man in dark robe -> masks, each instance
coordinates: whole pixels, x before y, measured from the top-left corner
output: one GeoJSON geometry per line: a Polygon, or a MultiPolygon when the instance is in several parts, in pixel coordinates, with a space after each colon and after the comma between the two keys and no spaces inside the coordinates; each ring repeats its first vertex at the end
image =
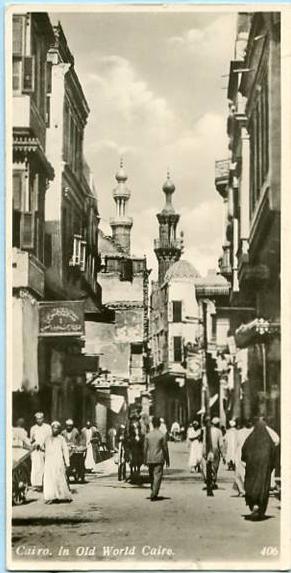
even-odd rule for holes
{"type": "Polygon", "coordinates": [[[273,471],[275,460],[275,445],[267,429],[266,424],[263,418],[258,418],[255,422],[254,429],[244,442],[241,459],[246,463],[245,484],[245,500],[252,513],[250,517],[254,520],[258,520],[264,518],[268,503],[272,469],[273,471]]]}

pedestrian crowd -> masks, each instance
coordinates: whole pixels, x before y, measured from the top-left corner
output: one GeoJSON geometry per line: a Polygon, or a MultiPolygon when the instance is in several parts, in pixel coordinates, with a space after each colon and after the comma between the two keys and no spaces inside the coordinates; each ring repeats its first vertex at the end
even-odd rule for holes
{"type": "Polygon", "coordinates": [[[230,420],[227,429],[221,424],[218,416],[211,419],[206,417],[202,428],[197,420],[190,424],[187,433],[187,441],[190,449],[188,464],[191,472],[201,472],[207,490],[208,485],[207,466],[211,461],[211,473],[210,496],[213,489],[218,489],[217,480],[218,471],[221,460],[228,470],[234,472],[233,489],[237,491],[238,496],[245,497],[246,503],[251,511],[251,515],[247,517],[252,520],[259,520],[264,517],[267,507],[270,491],[278,490],[275,478],[275,468],[277,464],[280,439],[277,433],[266,423],[263,416],[251,420],[247,420],[243,423],[237,420],[230,420]]]}
{"type": "Polygon", "coordinates": [[[68,502],[72,501],[69,476],[72,473],[83,482],[85,472],[95,472],[96,463],[102,459],[102,453],[107,449],[98,430],[89,419],[80,431],[75,427],[72,419],[68,419],[63,430],[60,422],[54,421],[49,425],[44,420],[43,412],[37,412],[34,417],[35,421],[30,430],[29,435],[25,427],[25,422],[24,418],[19,418],[13,430],[13,446],[23,448],[31,451],[31,469],[30,482],[33,489],[37,491],[43,491],[44,503],[63,502],[68,502]]]}
{"type": "MultiPolygon", "coordinates": [[[[127,479],[126,470],[128,464],[130,468],[129,481],[139,480],[141,467],[147,464],[151,488],[151,501],[157,501],[162,480],[164,466],[170,467],[168,440],[176,442],[186,440],[189,448],[188,466],[191,473],[201,473],[208,495],[213,495],[213,490],[218,489],[217,477],[221,459],[227,470],[234,473],[233,487],[239,496],[244,496],[246,503],[251,510],[250,519],[257,520],[264,518],[267,507],[270,491],[276,487],[275,476],[276,454],[280,440],[278,435],[266,422],[263,417],[257,417],[253,421],[247,420],[242,424],[237,420],[230,420],[227,428],[221,425],[219,417],[204,417],[203,424],[196,420],[191,423],[187,430],[175,420],[168,431],[164,418],[150,417],[143,414],[131,416],[126,424],[121,424],[118,429],[111,427],[108,432],[108,448],[118,466],[118,477],[120,481],[127,479]]],[[[68,419],[63,430],[59,422],[55,421],[50,425],[45,423],[43,413],[39,412],[35,414],[35,424],[31,427],[29,436],[24,426],[24,419],[19,419],[13,431],[13,445],[31,449],[31,486],[37,490],[42,491],[45,503],[72,501],[69,477],[71,470],[84,481],[84,473],[94,471],[102,450],[107,449],[96,426],[89,420],[80,432],[74,425],[73,420],[68,419]]]]}

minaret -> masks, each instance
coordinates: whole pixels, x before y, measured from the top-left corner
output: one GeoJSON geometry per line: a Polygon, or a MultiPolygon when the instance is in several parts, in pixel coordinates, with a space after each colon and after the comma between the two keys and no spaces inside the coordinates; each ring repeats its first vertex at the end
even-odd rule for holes
{"type": "Polygon", "coordinates": [[[116,204],[116,216],[110,220],[110,225],[112,229],[112,234],[113,238],[124,250],[126,254],[130,255],[130,234],[133,223],[132,218],[127,216],[127,203],[130,197],[131,193],[126,184],[128,178],[123,167],[123,160],[121,157],[120,167],[115,177],[118,184],[116,188],[113,191],[113,197],[116,204]]]}
{"type": "Polygon", "coordinates": [[[159,283],[162,284],[164,280],[166,272],[171,265],[180,258],[182,250],[180,240],[176,238],[176,230],[180,215],[175,212],[172,203],[172,195],[175,190],[175,186],[171,180],[169,170],[167,174],[167,179],[163,186],[163,191],[165,194],[165,205],[163,209],[157,216],[159,223],[159,239],[154,241],[154,250],[158,260],[159,272],[159,283]]]}

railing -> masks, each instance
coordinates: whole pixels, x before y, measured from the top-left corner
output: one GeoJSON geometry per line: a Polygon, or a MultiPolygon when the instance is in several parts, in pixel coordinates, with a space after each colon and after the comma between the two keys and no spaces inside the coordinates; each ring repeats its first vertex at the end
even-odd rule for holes
{"type": "Polygon", "coordinates": [[[179,239],[171,239],[170,241],[166,239],[165,240],[155,239],[154,240],[154,249],[171,248],[181,248],[181,240],[179,239]]]}

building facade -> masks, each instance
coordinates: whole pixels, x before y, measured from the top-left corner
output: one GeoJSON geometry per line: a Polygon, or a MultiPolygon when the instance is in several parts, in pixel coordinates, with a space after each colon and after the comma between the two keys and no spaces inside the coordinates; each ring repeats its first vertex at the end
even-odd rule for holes
{"type": "Polygon", "coordinates": [[[48,95],[50,88],[50,73],[47,63],[47,54],[54,37],[52,26],[46,13],[13,14],[13,76],[12,80],[13,96],[12,118],[13,126],[13,169],[12,224],[13,312],[12,316],[13,328],[13,408],[14,416],[30,416],[39,403],[39,394],[40,384],[38,362],[38,344],[39,302],[45,297],[45,199],[47,187],[54,176],[54,170],[48,159],[46,149],[46,137],[48,113],[48,95]]]}
{"type": "Polygon", "coordinates": [[[95,187],[91,172],[84,158],[83,147],[84,132],[89,113],[89,108],[75,69],[74,60],[60,24],[52,26],[47,13],[13,16],[13,266],[13,321],[16,350],[14,366],[14,417],[23,416],[30,422],[36,409],[43,410],[48,420],[57,419],[62,423],[70,416],[79,427],[88,419],[96,422],[97,410],[97,398],[95,390],[87,384],[88,373],[99,372],[99,355],[86,353],[86,321],[113,321],[114,313],[102,307],[101,288],[97,280],[100,258],[98,252],[98,233],[99,217],[95,187]]]}
{"type": "MultiPolygon", "coordinates": [[[[50,115],[47,130],[47,152],[55,170],[55,177],[47,192],[45,217],[46,275],[45,287],[46,299],[42,313],[61,316],[66,323],[62,333],[56,333],[53,328],[40,335],[40,350],[46,367],[43,372],[43,386],[47,396],[46,403],[52,417],[62,421],[71,416],[77,425],[82,425],[86,419],[96,420],[95,403],[95,396],[86,384],[86,371],[89,361],[84,353],[86,324],[87,318],[100,320],[102,315],[101,288],[97,281],[97,275],[99,263],[98,250],[98,232],[99,216],[93,178],[84,157],[83,148],[84,133],[89,113],[89,108],[74,67],[74,58],[69,48],[60,23],[54,26],[54,41],[48,53],[48,62],[51,72],[50,115]],[[76,332],[72,331],[67,317],[73,313],[80,316],[83,328],[76,332]]],[[[90,357],[93,370],[98,371],[98,357],[90,357]]]]}
{"type": "MultiPolygon", "coordinates": [[[[183,248],[183,243],[176,235],[179,215],[175,213],[171,200],[175,187],[168,177],[163,187],[166,198],[166,204],[162,212],[158,214],[159,228],[159,239],[154,244],[159,267],[158,281],[152,283],[150,303],[150,342],[152,363],[151,376],[151,385],[153,397],[153,409],[155,414],[165,419],[168,427],[176,420],[184,426],[201,414],[205,406],[204,401],[203,372],[207,360],[208,381],[210,393],[213,398],[213,413],[220,412],[220,383],[216,368],[216,360],[219,340],[221,349],[225,347],[229,325],[224,311],[219,312],[216,307],[225,305],[229,292],[228,282],[214,272],[209,272],[208,277],[202,278],[192,264],[186,260],[180,258],[183,248]],[[204,347],[203,302],[206,303],[208,330],[209,353],[204,347]]],[[[223,400],[221,402],[222,414],[224,411],[223,400]]]]}
{"type": "Polygon", "coordinates": [[[243,375],[237,367],[235,371],[235,391],[234,416],[246,418],[259,413],[266,415],[275,428],[279,431],[280,371],[280,160],[281,155],[280,114],[280,17],[278,13],[260,12],[251,14],[244,13],[238,16],[235,49],[235,59],[231,62],[228,88],[229,112],[227,123],[227,131],[229,138],[229,156],[227,160],[216,162],[216,187],[225,204],[225,234],[220,265],[222,274],[231,281],[230,313],[232,334],[237,353],[244,353],[243,375]]]}
{"type": "Polygon", "coordinates": [[[130,238],[130,232],[133,222],[127,214],[127,203],[130,196],[130,192],[127,186],[127,177],[122,162],[116,176],[117,186],[113,191],[113,196],[116,206],[116,215],[111,220],[112,236],[106,235],[99,229],[99,249],[101,257],[101,268],[98,280],[102,288],[104,306],[110,311],[115,313],[115,322],[111,324],[100,324],[88,323],[88,351],[100,353],[100,372],[98,376],[92,376],[91,380],[97,391],[100,401],[103,405],[103,433],[106,426],[116,425],[125,420],[128,414],[128,408],[137,401],[141,407],[142,396],[146,394],[147,381],[146,364],[148,332],[148,280],[149,272],[147,268],[146,258],[138,258],[131,253],[130,238]]]}

